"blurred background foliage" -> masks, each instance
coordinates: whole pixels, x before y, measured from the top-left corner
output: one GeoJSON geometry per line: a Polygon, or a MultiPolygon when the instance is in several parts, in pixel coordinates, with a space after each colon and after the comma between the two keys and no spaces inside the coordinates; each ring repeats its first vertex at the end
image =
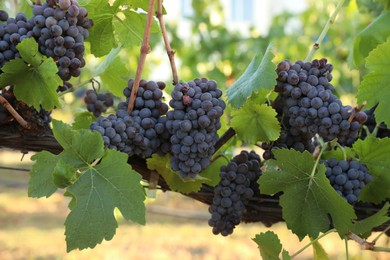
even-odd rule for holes
{"type": "MultiPolygon", "coordinates": [[[[310,49],[335,8],[338,1],[321,1],[307,0],[308,7],[303,13],[295,14],[286,11],[273,18],[272,25],[267,35],[259,35],[255,27],[251,28],[249,37],[242,34],[238,31],[231,31],[223,23],[215,25],[211,21],[211,11],[222,10],[222,2],[214,1],[211,6],[207,0],[191,1],[195,12],[191,18],[192,34],[191,40],[183,40],[176,32],[177,24],[170,24],[170,30],[172,34],[172,45],[176,50],[181,61],[180,74],[186,80],[198,75],[205,75],[216,80],[224,85],[229,86],[239,77],[256,53],[263,52],[271,41],[276,51],[275,63],[285,59],[296,60],[304,60],[310,49]],[[293,22],[294,26],[290,26],[293,22]]],[[[351,70],[348,60],[355,35],[373,21],[384,9],[382,4],[372,0],[361,0],[359,1],[349,1],[340,12],[335,23],[331,27],[323,43],[314,58],[326,57],[334,66],[333,80],[336,90],[340,96],[348,94],[351,103],[355,101],[349,95],[355,96],[364,69],[351,70]]]]}
{"type": "MultiPolygon", "coordinates": [[[[275,51],[275,64],[285,59],[296,60],[304,60],[338,2],[333,0],[326,1],[306,0],[301,3],[308,7],[300,13],[286,11],[273,17],[268,34],[261,34],[254,25],[244,32],[235,28],[230,28],[224,16],[224,1],[218,1],[196,0],[191,2],[192,9],[189,15],[183,13],[183,17],[190,26],[189,34],[184,38],[179,31],[183,19],[176,19],[170,16],[170,9],[166,7],[167,15],[166,20],[172,48],[176,51],[176,58],[178,65],[179,79],[186,81],[191,80],[197,77],[205,77],[216,80],[223,90],[230,86],[242,73],[255,55],[264,52],[269,43],[273,44],[275,51]]],[[[337,93],[344,103],[355,105],[355,94],[364,73],[364,65],[356,69],[351,69],[351,53],[354,37],[377,17],[385,8],[388,0],[350,0],[345,3],[338,16],[335,23],[331,26],[322,44],[313,58],[320,58],[325,57],[334,65],[333,82],[337,93]]],[[[64,106],[62,111],[69,109],[73,111],[86,111],[80,100],[84,93],[86,88],[91,88],[90,78],[98,79],[95,86],[103,91],[114,88],[120,90],[124,88],[128,79],[135,76],[139,55],[139,46],[132,46],[122,49],[120,53],[112,76],[117,80],[94,77],[96,68],[104,59],[95,57],[89,53],[87,42],[87,66],[83,68],[81,77],[73,80],[73,84],[81,89],[75,91],[75,95],[64,95],[65,104],[74,104],[68,108],[64,106]]],[[[147,57],[146,65],[143,71],[143,78],[148,79],[161,80],[170,83],[172,79],[168,61],[160,33],[153,33],[151,40],[151,52],[147,57]]],[[[0,4],[1,8],[9,11],[11,16],[15,15],[16,9],[29,14],[29,1],[21,0],[2,0],[0,4]]],[[[172,84],[168,84],[167,93],[171,90],[172,84]]]]}
{"type": "MultiPolygon", "coordinates": [[[[254,25],[247,31],[229,27],[224,16],[224,0],[213,1],[201,0],[193,0],[191,5],[194,11],[184,17],[191,27],[186,38],[180,32],[181,20],[170,16],[170,9],[166,7],[167,13],[166,21],[172,48],[176,51],[176,56],[180,79],[186,81],[199,77],[205,77],[216,80],[223,90],[229,87],[239,78],[255,55],[263,52],[271,41],[275,51],[275,64],[285,59],[296,60],[305,59],[311,47],[329,18],[338,1],[301,0],[308,7],[301,13],[286,11],[274,17],[268,33],[261,33],[254,25]]],[[[341,10],[335,22],[331,27],[323,43],[314,58],[326,57],[334,66],[333,77],[333,84],[344,104],[354,105],[356,92],[364,73],[364,65],[358,68],[351,68],[351,55],[354,37],[384,11],[384,6],[389,0],[349,0],[341,10]]],[[[90,54],[88,42],[86,48],[87,65],[83,68],[81,76],[72,82],[78,89],[74,92],[63,95],[64,106],[53,114],[53,117],[71,122],[75,112],[87,111],[82,99],[86,89],[92,87],[91,78],[96,78],[94,86],[104,92],[113,87],[123,90],[128,79],[134,77],[139,57],[139,45],[121,49],[111,74],[117,80],[94,77],[96,69],[105,57],[97,58],[90,54]]],[[[28,207],[20,206],[21,202],[11,203],[6,190],[2,187],[3,191],[0,208],[15,206],[19,211],[14,211],[15,216],[24,217],[25,221],[9,217],[6,209],[0,216],[0,222],[6,232],[0,232],[0,258],[9,252],[11,260],[19,253],[24,258],[27,254],[34,258],[38,247],[33,242],[27,252],[17,247],[27,247],[19,243],[21,234],[25,230],[15,228],[15,223],[26,224],[28,231],[33,232],[32,226],[36,226],[36,220],[23,211],[28,207]],[[11,246],[2,244],[3,241],[11,241],[11,246]],[[30,220],[35,222],[30,224],[30,220]]],[[[173,81],[160,33],[153,33],[151,40],[151,53],[148,55],[142,78],[153,80],[162,80],[168,83],[173,81]]],[[[141,230],[132,226],[123,233],[122,251],[108,242],[102,250],[112,249],[117,254],[129,248],[129,237],[137,237],[146,240],[147,250],[141,246],[139,250],[145,258],[145,251],[151,254],[167,249],[177,254],[179,242],[168,244],[163,240],[161,248],[154,248],[149,241],[156,241],[156,232],[163,234],[177,228],[177,218],[172,225],[167,225],[165,230],[155,230],[155,226],[151,226],[150,236],[146,236],[141,230]]],[[[51,258],[58,258],[58,248],[64,249],[63,232],[63,221],[65,214],[51,214],[58,209],[66,210],[66,205],[53,207],[51,203],[48,212],[42,211],[42,205],[34,205],[30,207],[40,211],[45,216],[36,215],[44,228],[49,225],[44,217],[50,216],[61,217],[56,223],[55,235],[39,225],[37,237],[47,238],[48,233],[51,239],[59,238],[49,250],[43,246],[38,248],[45,249],[42,255],[51,258]]],[[[244,225],[235,232],[243,232],[241,237],[236,236],[231,239],[231,245],[223,242],[220,247],[216,247],[215,254],[222,259],[221,252],[233,258],[236,254],[229,250],[222,250],[237,245],[237,255],[243,257],[242,252],[253,252],[258,256],[254,243],[250,240],[248,244],[252,250],[242,250],[242,243],[237,243],[258,231],[258,226],[250,226],[253,231],[244,229],[244,225]]],[[[31,15],[31,9],[26,0],[0,0],[0,8],[8,11],[14,17],[17,10],[31,15]]],[[[203,234],[195,233],[203,223],[202,229],[209,235],[209,228],[205,221],[198,223],[184,235],[179,235],[176,241],[182,241],[184,237],[198,237],[209,246],[212,240],[217,241],[218,237],[204,239],[203,234]]],[[[343,249],[339,245],[340,241],[336,240],[335,246],[331,247],[332,256],[336,256],[343,249]]],[[[39,203],[26,198],[24,190],[17,190],[19,196],[29,203],[39,203]]],[[[295,250],[299,245],[290,243],[291,234],[286,234],[286,242],[295,250]]],[[[364,252],[357,251],[355,259],[368,259],[364,252]]],[[[80,252],[67,259],[80,259],[80,252]]],[[[54,198],[56,203],[66,203],[62,199],[54,198]]],[[[185,245],[193,248],[198,249],[200,245],[185,245]]],[[[221,133],[228,127],[225,121],[221,133]]],[[[168,84],[167,95],[173,85],[168,84]]],[[[228,109],[224,119],[229,120],[228,109]]],[[[156,216],[157,221],[161,222],[161,216],[156,216]]],[[[185,201],[179,208],[189,203],[185,201]]],[[[39,245],[45,245],[46,240],[39,245]]]]}

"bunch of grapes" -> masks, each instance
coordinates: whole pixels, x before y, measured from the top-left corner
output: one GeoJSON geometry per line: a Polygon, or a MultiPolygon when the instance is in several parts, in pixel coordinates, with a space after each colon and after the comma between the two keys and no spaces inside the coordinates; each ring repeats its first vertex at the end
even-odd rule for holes
{"type": "Polygon", "coordinates": [[[165,87],[165,83],[159,82],[141,80],[137,94],[134,107],[130,115],[127,110],[129,99],[133,86],[134,80],[128,80],[128,85],[123,92],[127,98],[127,102],[121,102],[118,106],[118,110],[115,115],[113,114],[106,117],[100,116],[97,121],[92,123],[90,128],[99,132],[103,137],[104,143],[106,148],[119,150],[126,153],[130,156],[137,155],[144,157],[149,157],[154,153],[160,151],[167,153],[169,150],[169,134],[165,128],[166,117],[162,116],[166,114],[168,107],[162,100],[163,95],[162,91],[165,87]]]}
{"type": "Polygon", "coordinates": [[[372,180],[372,176],[368,171],[367,167],[363,164],[353,160],[338,160],[334,158],[330,158],[329,160],[322,161],[326,167],[326,175],[334,189],[346,200],[351,204],[356,202],[362,188],[366,185],[372,180]]]}
{"type": "Polygon", "coordinates": [[[18,13],[15,18],[10,18],[6,11],[0,9],[0,21],[6,23],[0,23],[0,68],[8,61],[21,56],[15,46],[24,39],[32,37],[38,42],[39,50],[42,54],[52,58],[56,61],[58,68],[58,74],[64,82],[63,86],[58,86],[58,91],[65,91],[73,86],[68,82],[72,76],[77,78],[80,74],[80,69],[85,66],[85,61],[83,57],[85,48],[84,45],[84,40],[89,36],[88,29],[92,27],[93,23],[87,16],[87,10],[79,6],[76,0],[48,0],[43,5],[39,0],[32,8],[33,15],[29,20],[24,13],[18,13]]]}
{"type": "Polygon", "coordinates": [[[171,95],[172,99],[169,104],[174,109],[167,113],[167,118],[166,127],[171,135],[170,141],[172,145],[171,150],[172,155],[171,164],[172,171],[179,171],[181,178],[193,178],[210,164],[210,159],[214,151],[214,146],[218,138],[217,131],[221,127],[220,118],[222,116],[225,106],[224,100],[220,99],[222,92],[218,87],[215,81],[203,78],[185,83],[175,85],[171,95]]]}
{"type": "Polygon", "coordinates": [[[101,93],[97,94],[95,90],[86,90],[86,94],[84,98],[84,102],[86,103],[88,111],[93,112],[94,116],[98,117],[103,113],[107,111],[108,107],[109,107],[113,106],[114,102],[112,93],[104,93],[106,94],[101,93]]]}
{"type": "Polygon", "coordinates": [[[30,20],[33,22],[32,35],[37,41],[39,45],[39,51],[43,54],[56,60],[58,68],[58,74],[62,80],[67,81],[72,77],[79,77],[81,68],[85,66],[85,61],[83,57],[85,48],[84,41],[89,35],[88,30],[92,25],[92,21],[87,16],[87,10],[79,6],[76,0],[48,0],[42,5],[36,4],[33,8],[33,16],[30,20]]]}
{"type": "Polygon", "coordinates": [[[260,161],[260,157],[254,152],[241,151],[241,153],[233,158],[228,165],[221,167],[220,172],[221,179],[219,184],[215,187],[213,201],[209,208],[209,212],[211,213],[211,218],[208,223],[213,228],[212,232],[216,235],[220,233],[224,236],[226,236],[233,233],[233,230],[240,222],[245,209],[245,205],[258,189],[257,180],[261,176],[260,161]]]}
{"type": "MultiPolygon", "coordinates": [[[[333,94],[334,88],[331,83],[333,66],[327,63],[327,59],[323,59],[310,62],[297,61],[293,64],[289,61],[283,61],[278,64],[277,69],[278,76],[275,91],[280,94],[273,104],[278,114],[279,119],[284,127],[285,134],[275,142],[276,146],[272,146],[271,150],[284,144],[284,141],[294,139],[289,144],[285,143],[288,148],[292,147],[300,151],[307,150],[311,151],[314,147],[311,141],[313,137],[317,134],[327,142],[337,137],[340,144],[346,144],[357,138],[360,127],[367,119],[366,113],[362,112],[356,111],[349,106],[343,106],[340,100],[333,94]]],[[[271,151],[266,155],[272,157],[271,151]]]]}
{"type": "Polygon", "coordinates": [[[31,20],[27,20],[26,16],[22,13],[18,13],[15,18],[10,18],[7,12],[3,10],[0,10],[0,21],[7,23],[0,23],[0,68],[7,62],[15,58],[19,58],[20,55],[15,46],[25,38],[32,36],[32,30],[33,24],[31,20]]]}
{"type": "MultiPolygon", "coordinates": [[[[306,150],[313,153],[315,147],[314,143],[311,137],[307,135],[302,135],[293,128],[287,129],[289,128],[283,128],[281,131],[280,136],[277,140],[271,143],[262,143],[260,148],[264,149],[263,158],[264,160],[273,159],[274,157],[272,151],[274,149],[288,148],[292,148],[298,151],[302,152],[306,150]]],[[[286,124],[283,125],[286,126],[286,124]]]]}

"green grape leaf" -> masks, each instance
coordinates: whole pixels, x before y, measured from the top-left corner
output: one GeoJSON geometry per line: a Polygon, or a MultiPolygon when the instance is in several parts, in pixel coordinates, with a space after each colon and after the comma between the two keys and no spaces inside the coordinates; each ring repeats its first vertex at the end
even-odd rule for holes
{"type": "Polygon", "coordinates": [[[276,160],[268,160],[265,165],[265,170],[259,179],[260,193],[271,195],[280,192],[284,192],[280,197],[280,204],[282,208],[282,215],[287,225],[301,240],[307,235],[310,237],[318,237],[319,233],[327,231],[332,223],[342,238],[349,230],[353,221],[356,217],[352,206],[345,201],[331,186],[325,174],[325,166],[322,164],[317,165],[311,154],[306,151],[302,153],[291,149],[276,149],[274,153],[276,160]]]}
{"type": "Polygon", "coordinates": [[[371,234],[372,229],[385,223],[390,220],[389,214],[390,204],[389,202],[387,202],[380,211],[379,211],[373,215],[362,220],[356,222],[351,228],[351,232],[360,236],[366,238],[371,234]]]}
{"type": "Polygon", "coordinates": [[[239,108],[245,103],[247,98],[251,97],[254,93],[258,93],[259,89],[272,89],[275,85],[277,76],[275,72],[276,66],[271,62],[274,57],[272,51],[272,47],[270,44],[263,55],[257,55],[253,58],[251,62],[245,71],[235,83],[227,89],[228,102],[235,108],[239,108]]]}
{"type": "Polygon", "coordinates": [[[390,115],[388,107],[388,101],[390,98],[390,92],[388,88],[383,86],[390,86],[390,75],[386,68],[390,66],[390,37],[388,37],[386,42],[379,45],[370,53],[366,60],[366,68],[370,71],[364,78],[358,90],[357,97],[359,104],[366,100],[367,104],[367,107],[372,107],[379,102],[378,106],[375,111],[375,117],[378,122],[384,122],[388,125],[390,125],[390,115]]]}
{"type": "Polygon", "coordinates": [[[57,66],[53,59],[42,56],[38,51],[38,45],[34,39],[31,38],[25,39],[16,47],[21,54],[21,58],[14,59],[7,62],[2,68],[3,73],[0,76],[0,85],[3,86],[11,85],[15,86],[14,93],[17,99],[22,101],[38,110],[42,107],[47,110],[51,110],[56,107],[60,106],[58,96],[56,91],[57,87],[63,84],[63,82],[57,74],[58,70],[57,66]]]}
{"type": "Polygon", "coordinates": [[[22,58],[26,63],[30,64],[34,67],[39,67],[40,64],[44,59],[43,55],[39,52],[37,42],[32,38],[27,38],[17,45],[17,49],[22,58]]]}
{"type": "Polygon", "coordinates": [[[92,162],[96,159],[102,157],[104,153],[104,149],[103,140],[100,134],[96,131],[92,132],[88,130],[84,129],[78,130],[74,130],[68,125],[60,121],[53,120],[53,134],[56,139],[65,150],[61,153],[61,158],[74,167],[79,167],[85,165],[87,165],[92,162]]]}
{"type": "MultiPolygon", "coordinates": [[[[120,20],[119,18],[114,21],[115,32],[119,42],[125,47],[128,47],[134,45],[138,45],[142,43],[144,31],[145,28],[147,15],[144,13],[139,13],[132,10],[126,10],[122,12],[126,18],[120,20]]],[[[157,21],[153,18],[151,29],[151,33],[159,32],[159,27],[157,21]]]]}
{"type": "Polygon", "coordinates": [[[262,259],[273,260],[278,260],[279,258],[279,254],[281,253],[282,249],[282,245],[278,237],[275,233],[271,231],[268,231],[264,233],[257,234],[252,240],[258,245],[262,259]]]}
{"type": "Polygon", "coordinates": [[[291,257],[288,251],[283,249],[282,254],[282,260],[291,260],[291,257]]]}
{"type": "Polygon", "coordinates": [[[117,96],[123,96],[123,90],[127,85],[128,75],[128,71],[125,64],[123,63],[118,55],[122,47],[120,46],[116,48],[111,50],[110,52],[98,66],[95,71],[94,76],[95,77],[99,75],[105,87],[112,93],[117,96]]]}
{"type": "Polygon", "coordinates": [[[112,63],[110,65],[100,76],[101,79],[105,87],[116,96],[123,96],[123,90],[126,86],[127,88],[128,76],[128,71],[125,64],[121,61],[120,57],[116,57],[112,63]]]}
{"type": "Polygon", "coordinates": [[[390,155],[390,138],[377,139],[377,138],[370,136],[363,140],[359,140],[355,142],[353,146],[353,150],[359,155],[359,160],[364,163],[367,167],[373,178],[371,182],[366,185],[361,191],[361,193],[359,196],[359,200],[372,202],[375,203],[379,203],[382,201],[390,198],[390,173],[390,160],[389,162],[390,155]]]}
{"type": "Polygon", "coordinates": [[[189,181],[184,180],[177,174],[171,170],[170,163],[170,155],[161,156],[153,153],[152,157],[147,159],[147,165],[148,169],[152,170],[156,170],[164,179],[169,186],[171,190],[187,194],[193,192],[199,191],[203,182],[204,182],[204,178],[197,179],[189,181]]]}
{"type": "MultiPolygon", "coordinates": [[[[316,241],[312,241],[313,253],[313,259],[316,260],[326,260],[330,258],[322,246],[319,242],[318,240],[316,241]]],[[[313,240],[312,238],[311,240],[313,240]]]]}
{"type": "Polygon", "coordinates": [[[70,198],[70,202],[69,202],[68,207],[70,210],[74,210],[73,209],[76,205],[76,200],[74,196],[72,195],[74,194],[72,194],[66,190],[65,189],[64,195],[65,197],[69,197],[70,198]]]}
{"type": "Polygon", "coordinates": [[[106,55],[103,61],[98,65],[94,71],[94,76],[97,76],[105,72],[111,65],[115,59],[118,55],[121,49],[121,46],[115,48],[110,51],[108,55],[106,55]]]}
{"type": "Polygon", "coordinates": [[[353,47],[351,54],[353,58],[353,65],[356,67],[360,66],[364,61],[364,59],[368,56],[370,52],[380,44],[386,41],[386,40],[390,34],[390,26],[388,26],[390,23],[390,12],[388,11],[383,13],[379,16],[357,35],[354,40],[353,47]]]}
{"type": "Polygon", "coordinates": [[[77,113],[75,116],[74,123],[73,121],[72,127],[74,130],[85,129],[90,129],[90,124],[96,120],[96,117],[90,112],[80,112],[82,113],[77,113]]]}
{"type": "Polygon", "coordinates": [[[232,115],[231,126],[236,132],[239,138],[248,143],[253,144],[259,141],[263,142],[274,141],[279,137],[281,128],[278,119],[276,118],[277,114],[275,110],[271,107],[265,104],[261,105],[251,101],[249,99],[240,109],[232,111],[232,115]]]}
{"type": "Polygon", "coordinates": [[[65,188],[73,184],[77,179],[76,173],[76,169],[69,164],[60,159],[59,159],[52,173],[53,177],[53,183],[59,188],[65,188]]]}
{"type": "Polygon", "coordinates": [[[44,197],[48,197],[52,195],[57,189],[53,182],[52,173],[55,167],[58,160],[57,156],[46,151],[42,151],[32,156],[31,159],[35,161],[30,172],[30,179],[28,185],[28,196],[36,198],[44,197]]]}
{"type": "Polygon", "coordinates": [[[65,232],[68,252],[75,249],[93,248],[104,239],[111,240],[118,225],[114,215],[114,209],[118,208],[125,219],[141,224],[145,224],[145,210],[144,201],[145,197],[143,189],[140,183],[142,177],[127,164],[127,155],[113,150],[107,150],[100,163],[92,167],[88,167],[82,175],[73,185],[68,188],[68,192],[73,196],[75,201],[65,223],[65,232]]]}
{"type": "Polygon", "coordinates": [[[113,19],[116,15],[112,6],[110,6],[109,2],[105,0],[95,0],[81,5],[88,10],[88,17],[92,19],[94,24],[90,30],[89,28],[89,36],[87,40],[91,43],[91,53],[98,57],[104,56],[110,52],[113,47],[114,49],[117,45],[114,34],[113,19]]]}
{"type": "Polygon", "coordinates": [[[53,132],[55,137],[65,150],[58,155],[54,155],[47,152],[41,152],[31,158],[36,161],[32,169],[29,191],[29,196],[48,196],[56,190],[54,183],[61,188],[67,187],[64,195],[71,198],[69,205],[71,211],[65,222],[67,250],[80,249],[89,247],[93,248],[104,239],[110,240],[113,236],[118,225],[113,212],[117,207],[125,219],[141,224],[145,224],[145,208],[144,204],[145,196],[141,181],[141,176],[133,170],[127,162],[128,155],[117,151],[103,149],[103,142],[100,134],[85,129],[75,130],[60,121],[53,120],[53,132]],[[41,184],[43,191],[39,190],[41,184]]]}

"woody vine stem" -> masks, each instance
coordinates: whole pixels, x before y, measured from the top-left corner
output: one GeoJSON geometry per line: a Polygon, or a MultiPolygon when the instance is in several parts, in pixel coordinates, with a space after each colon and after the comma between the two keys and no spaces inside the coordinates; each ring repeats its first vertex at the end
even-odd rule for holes
{"type": "Polygon", "coordinates": [[[322,42],[330,27],[330,25],[334,23],[337,16],[345,1],[346,0],[340,0],[336,8],[333,12],[331,16],[330,16],[321,33],[316,41],[313,45],[312,48],[306,58],[305,61],[311,61],[312,58],[317,50],[319,49],[322,42]]]}
{"type": "MultiPolygon", "coordinates": [[[[141,80],[142,72],[145,62],[147,54],[150,52],[150,45],[149,45],[151,26],[153,21],[155,0],[150,0],[148,10],[145,28],[143,40],[140,50],[140,57],[131,94],[128,106],[128,112],[130,113],[133,109],[136,96],[138,91],[140,80],[141,80]]],[[[176,66],[174,59],[175,52],[171,49],[163,17],[162,4],[162,0],[158,0],[158,8],[156,14],[161,30],[164,42],[170,63],[172,71],[173,79],[173,83],[176,84],[179,82],[176,66]]]]}

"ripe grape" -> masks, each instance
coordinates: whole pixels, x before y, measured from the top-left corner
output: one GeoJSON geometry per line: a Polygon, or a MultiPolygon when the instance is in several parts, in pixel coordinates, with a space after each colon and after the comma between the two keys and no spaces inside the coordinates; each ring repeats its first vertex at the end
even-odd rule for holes
{"type": "Polygon", "coordinates": [[[372,177],[365,165],[361,163],[354,160],[338,160],[335,158],[330,158],[330,159],[321,161],[326,167],[326,177],[329,179],[330,183],[333,187],[348,203],[352,204],[356,202],[360,193],[361,189],[371,181],[372,177]]]}
{"type": "Polygon", "coordinates": [[[260,157],[254,152],[243,151],[231,160],[229,164],[220,168],[220,173],[221,179],[218,185],[214,189],[213,203],[210,205],[209,210],[211,217],[208,223],[213,229],[211,230],[215,235],[220,234],[224,236],[232,234],[235,226],[239,224],[245,209],[245,206],[258,190],[257,180],[261,174],[260,164],[261,165],[260,157]]]}
{"type": "MultiPolygon", "coordinates": [[[[169,132],[172,136],[171,140],[179,140],[178,142],[181,146],[179,150],[177,146],[172,145],[172,154],[171,165],[173,170],[179,170],[179,175],[183,178],[195,178],[198,173],[208,166],[210,158],[214,152],[214,146],[218,138],[217,131],[220,127],[220,117],[222,116],[225,106],[224,102],[220,98],[222,94],[219,90],[215,81],[203,78],[181,84],[176,84],[171,94],[172,98],[169,105],[174,109],[167,112],[167,119],[166,126],[169,132]],[[194,165],[189,168],[186,164],[187,156],[194,160],[194,165]]],[[[146,90],[143,96],[153,96],[151,91],[146,90]]]]}

